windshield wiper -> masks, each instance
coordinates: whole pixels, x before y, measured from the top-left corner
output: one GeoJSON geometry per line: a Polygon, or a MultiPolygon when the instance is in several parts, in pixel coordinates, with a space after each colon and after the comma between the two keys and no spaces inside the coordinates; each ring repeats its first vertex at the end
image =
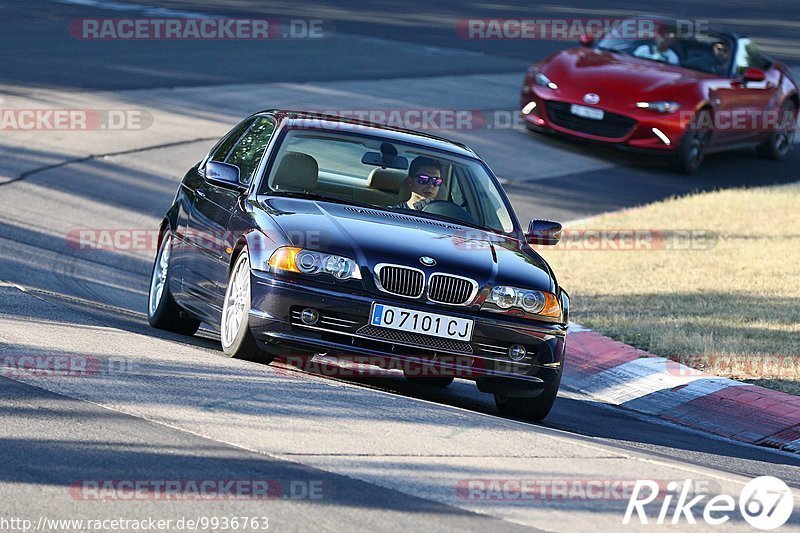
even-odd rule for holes
{"type": "Polygon", "coordinates": [[[431,219],[445,222],[449,222],[481,230],[481,231],[493,233],[495,230],[484,227],[477,223],[473,223],[452,217],[409,208],[399,208],[401,213],[416,216],[420,216],[420,218],[431,219]]]}

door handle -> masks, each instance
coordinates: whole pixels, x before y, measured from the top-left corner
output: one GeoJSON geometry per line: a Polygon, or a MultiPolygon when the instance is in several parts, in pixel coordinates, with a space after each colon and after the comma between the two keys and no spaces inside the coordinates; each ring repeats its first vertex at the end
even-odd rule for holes
{"type": "Polygon", "coordinates": [[[205,192],[201,190],[196,190],[196,195],[201,198],[205,198],[206,196],[205,192]]]}

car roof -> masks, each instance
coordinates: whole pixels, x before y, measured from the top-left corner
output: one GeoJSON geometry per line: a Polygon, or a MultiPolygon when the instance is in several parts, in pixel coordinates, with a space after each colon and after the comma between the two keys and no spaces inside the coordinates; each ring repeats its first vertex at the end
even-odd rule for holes
{"type": "Polygon", "coordinates": [[[254,115],[269,114],[275,116],[278,122],[290,127],[312,127],[319,130],[366,134],[384,138],[390,141],[415,144],[437,150],[449,152],[462,156],[477,159],[481,158],[467,145],[430,134],[367,121],[313,112],[278,109],[266,109],[254,115]]]}

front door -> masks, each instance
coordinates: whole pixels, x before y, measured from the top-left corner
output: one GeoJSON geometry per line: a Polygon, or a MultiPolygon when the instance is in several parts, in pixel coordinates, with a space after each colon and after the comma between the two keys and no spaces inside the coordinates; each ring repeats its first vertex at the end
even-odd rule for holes
{"type": "Polygon", "coordinates": [[[186,260],[183,277],[185,290],[199,305],[200,309],[195,310],[210,326],[217,327],[221,316],[224,295],[227,285],[232,251],[238,236],[230,233],[229,222],[236,211],[240,209],[246,195],[246,191],[252,180],[275,126],[274,118],[267,116],[261,116],[255,118],[228,153],[212,159],[234,165],[240,169],[240,188],[235,188],[218,184],[205,179],[204,169],[197,170],[201,178],[195,192],[196,198],[188,219],[188,234],[194,241],[194,253],[186,260]]]}

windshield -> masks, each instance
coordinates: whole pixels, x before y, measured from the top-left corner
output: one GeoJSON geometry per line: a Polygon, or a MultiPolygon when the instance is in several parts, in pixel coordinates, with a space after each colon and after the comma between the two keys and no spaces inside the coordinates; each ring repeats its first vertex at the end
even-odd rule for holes
{"type": "Polygon", "coordinates": [[[718,75],[728,76],[731,70],[734,45],[733,39],[725,35],[713,33],[695,33],[684,36],[671,23],[659,21],[652,31],[642,32],[638,35],[632,35],[622,28],[635,27],[636,18],[618,22],[597,44],[598,49],[621,53],[642,59],[671,64],[685,68],[718,75]]]}
{"type": "Polygon", "coordinates": [[[502,192],[480,162],[448,153],[439,152],[415,145],[396,142],[388,143],[383,139],[349,133],[298,129],[289,131],[282,142],[267,178],[262,181],[261,193],[301,194],[343,201],[456,222],[504,233],[514,232],[514,226],[502,192]],[[382,151],[391,155],[392,166],[404,166],[406,169],[377,167],[374,161],[381,161],[382,151]]]}

